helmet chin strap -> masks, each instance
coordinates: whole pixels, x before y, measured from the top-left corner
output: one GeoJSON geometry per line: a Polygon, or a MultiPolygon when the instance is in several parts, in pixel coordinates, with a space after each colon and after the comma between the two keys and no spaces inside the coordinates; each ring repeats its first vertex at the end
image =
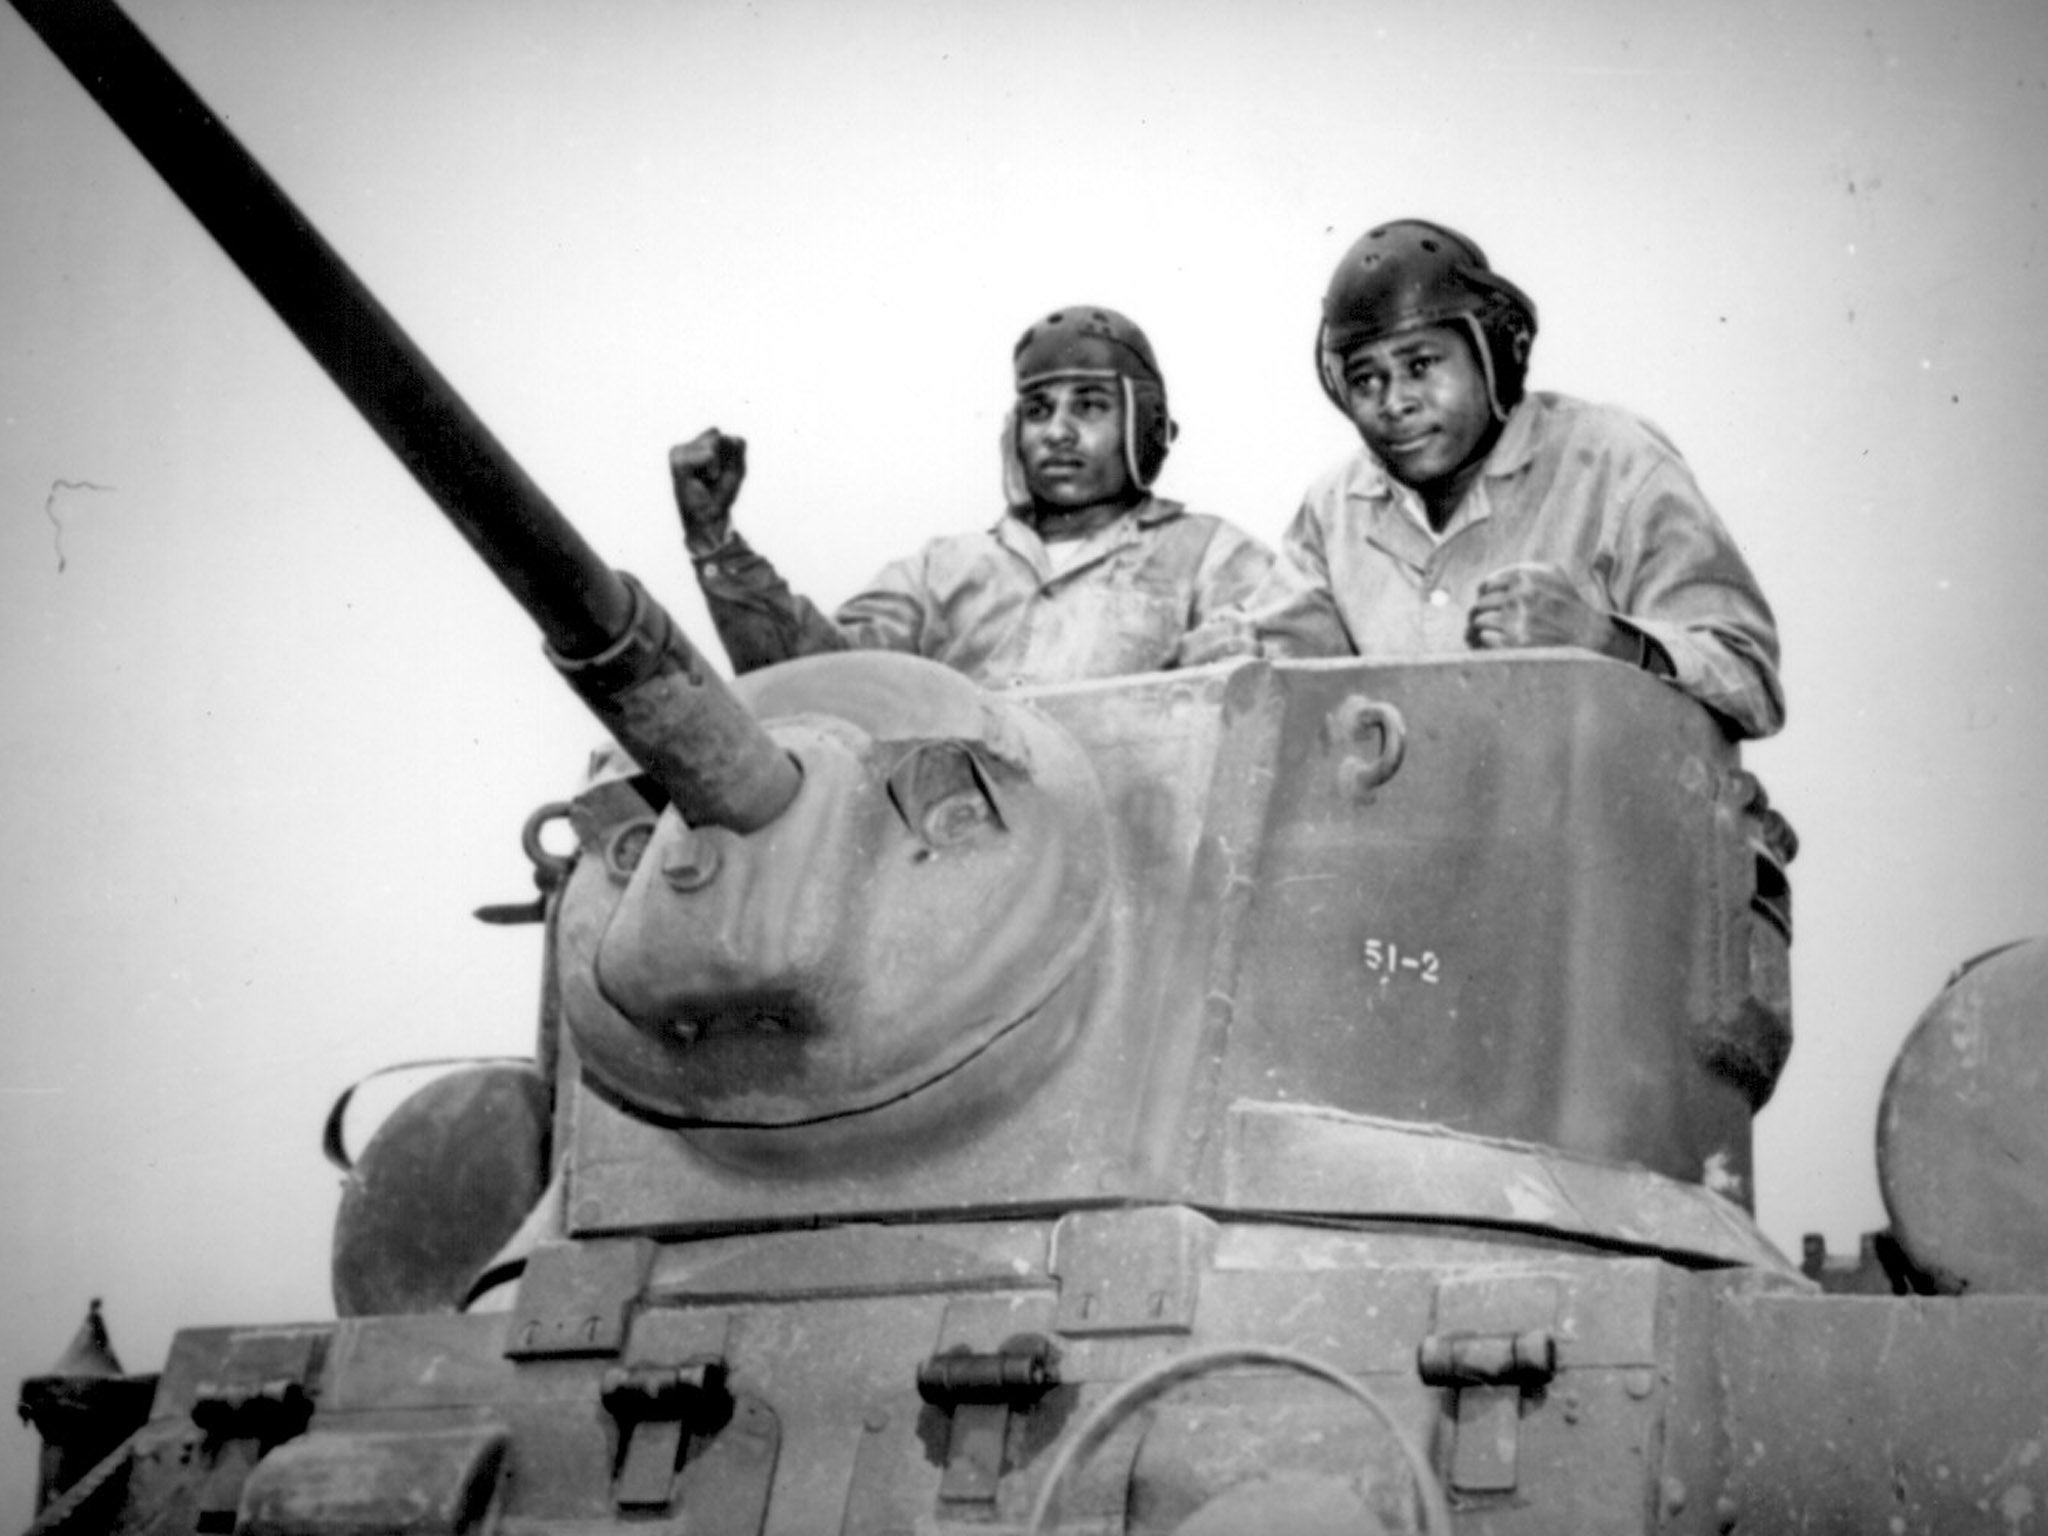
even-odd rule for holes
{"type": "Polygon", "coordinates": [[[1138,460],[1137,443],[1138,405],[1134,383],[1128,376],[1118,375],[1123,405],[1123,450],[1130,486],[1141,492],[1150,492],[1150,482],[1141,471],[1138,460]]]}
{"type": "Polygon", "coordinates": [[[1485,378],[1491,412],[1497,422],[1505,423],[1509,414],[1502,404],[1495,369],[1492,349],[1476,317],[1468,313],[1461,316],[1471,334],[1475,350],[1485,378]]]}
{"type": "Polygon", "coordinates": [[[1316,336],[1316,353],[1319,378],[1327,398],[1340,409],[1345,409],[1341,386],[1341,359],[1336,356],[1329,343],[1329,328],[1327,320],[1319,321],[1316,336]]]}
{"type": "Polygon", "coordinates": [[[1003,493],[1006,507],[1016,508],[1030,506],[1031,498],[1017,443],[1017,413],[1014,404],[1004,415],[1000,434],[999,453],[1003,493]]]}

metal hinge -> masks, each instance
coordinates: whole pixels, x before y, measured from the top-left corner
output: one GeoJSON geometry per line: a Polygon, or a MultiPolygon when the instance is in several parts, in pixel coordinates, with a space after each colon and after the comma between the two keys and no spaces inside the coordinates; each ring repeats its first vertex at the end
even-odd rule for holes
{"type": "Polygon", "coordinates": [[[1525,1398],[1542,1393],[1558,1371],[1557,1325],[1562,1292],[1556,1276],[1509,1273],[1446,1280],[1436,1288],[1434,1327],[1417,1348],[1417,1367],[1424,1384],[1446,1390],[1446,1479],[1453,1492],[1471,1494],[1512,1492],[1518,1483],[1520,1427],[1525,1398]]]}
{"type": "Polygon", "coordinates": [[[922,1400],[950,1415],[950,1433],[939,1493],[946,1504],[976,1504],[994,1508],[1013,1414],[1027,1411],[1060,1381],[1048,1341],[1038,1337],[1009,1341],[999,1352],[975,1353],[963,1349],[930,1357],[918,1367],[917,1384],[922,1400]]]}
{"type": "Polygon", "coordinates": [[[622,1364],[605,1369],[599,1383],[601,1405],[618,1426],[611,1485],[613,1510],[622,1518],[646,1519],[666,1515],[675,1523],[653,1526],[652,1531],[685,1530],[689,1536],[758,1536],[764,1523],[780,1447],[780,1422],[771,1407],[728,1386],[729,1317],[721,1312],[653,1308],[635,1315],[622,1364]]]}
{"type": "Polygon", "coordinates": [[[621,1514],[665,1513],[671,1507],[686,1434],[714,1435],[731,1416],[732,1400],[726,1388],[723,1362],[682,1366],[611,1367],[604,1372],[600,1386],[600,1402],[618,1425],[618,1448],[612,1483],[612,1501],[621,1514]]]}
{"type": "Polygon", "coordinates": [[[1517,1485],[1520,1418],[1524,1393],[1538,1391],[1555,1376],[1557,1357],[1555,1338],[1547,1328],[1512,1334],[1426,1335],[1418,1350],[1418,1368],[1425,1385],[1450,1389],[1452,1421],[1448,1481],[1452,1490],[1463,1493],[1508,1492],[1517,1485]]]}
{"type": "Polygon", "coordinates": [[[201,1455],[207,1467],[195,1504],[194,1530],[201,1533],[234,1531],[243,1485],[259,1460],[273,1448],[303,1432],[314,1412],[312,1389],[324,1366],[329,1335],[323,1332],[238,1335],[231,1340],[219,1372],[195,1387],[191,1417],[202,1438],[201,1455]]]}
{"type": "Polygon", "coordinates": [[[1457,1388],[1512,1385],[1520,1389],[1545,1385],[1556,1373],[1557,1350],[1554,1335],[1546,1328],[1510,1335],[1427,1335],[1418,1348],[1418,1367],[1425,1384],[1457,1388]]]}

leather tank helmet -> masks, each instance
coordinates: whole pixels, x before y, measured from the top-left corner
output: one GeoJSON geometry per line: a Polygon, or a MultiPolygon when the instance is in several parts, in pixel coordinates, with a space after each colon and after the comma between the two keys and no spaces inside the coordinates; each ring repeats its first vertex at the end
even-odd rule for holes
{"type": "MultiPolygon", "coordinates": [[[[1068,306],[1048,314],[1025,331],[1012,350],[1016,390],[1020,398],[1032,387],[1057,380],[1083,378],[1114,379],[1120,384],[1124,409],[1124,456],[1132,487],[1147,491],[1160,471],[1177,428],[1169,413],[1163,376],[1150,343],[1140,328],[1120,312],[1098,306],[1068,306]]],[[[1015,409],[1005,417],[1002,445],[1004,491],[1010,506],[1029,505],[1030,495],[1018,453],[1015,409]]]]}
{"type": "Polygon", "coordinates": [[[1502,421],[1521,399],[1529,354],[1537,328],[1536,305],[1522,290],[1492,270],[1480,246],[1452,229],[1423,220],[1399,220],[1374,227],[1351,246],[1339,263],[1326,290],[1316,347],[1319,375],[1325,392],[1340,409],[1344,408],[1343,359],[1357,347],[1399,333],[1441,325],[1463,324],[1469,331],[1486,379],[1493,416],[1502,421]]]}

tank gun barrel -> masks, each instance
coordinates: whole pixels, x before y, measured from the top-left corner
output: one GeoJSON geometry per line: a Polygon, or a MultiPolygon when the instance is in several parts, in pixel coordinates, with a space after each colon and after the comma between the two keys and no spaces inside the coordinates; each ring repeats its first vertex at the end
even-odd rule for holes
{"type": "Polygon", "coordinates": [[[626,749],[659,781],[688,821],[749,831],[776,818],[796,792],[798,771],[651,598],[603,560],[531,479],[343,259],[113,0],[10,0],[18,12],[199,220],[539,627],[551,658],[626,749]]]}

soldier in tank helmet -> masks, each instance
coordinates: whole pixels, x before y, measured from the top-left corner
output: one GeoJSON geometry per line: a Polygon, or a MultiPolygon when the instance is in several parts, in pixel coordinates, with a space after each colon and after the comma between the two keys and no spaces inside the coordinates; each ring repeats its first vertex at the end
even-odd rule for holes
{"type": "Polygon", "coordinates": [[[1313,483],[1284,538],[1280,561],[1249,607],[1249,623],[1263,654],[1286,656],[1359,654],[1380,657],[1541,646],[1578,646],[1650,670],[1705,704],[1732,738],[1768,736],[1784,722],[1774,617],[1746,563],[1675,448],[1655,427],[1626,411],[1522,387],[1537,324],[1534,302],[1491,268],[1477,244],[1441,225],[1406,219],[1370,229],[1343,257],[1325,295],[1316,352],[1324,392],[1358,429],[1364,446],[1313,483]]]}
{"type": "Polygon", "coordinates": [[[744,443],[712,429],[670,451],[672,475],[687,544],[709,609],[736,671],[744,672],[792,657],[848,648],[895,649],[934,658],[990,686],[1052,682],[1165,669],[1181,664],[1190,636],[1246,598],[1272,566],[1271,552],[1229,523],[1151,494],[1174,433],[1160,369],[1144,333],[1120,313],[1096,306],[1057,310],[1031,326],[1014,347],[1016,398],[1001,437],[1007,510],[990,530],[938,538],[913,555],[890,564],[830,618],[798,594],[731,529],[730,512],[744,474],[744,443]]]}

